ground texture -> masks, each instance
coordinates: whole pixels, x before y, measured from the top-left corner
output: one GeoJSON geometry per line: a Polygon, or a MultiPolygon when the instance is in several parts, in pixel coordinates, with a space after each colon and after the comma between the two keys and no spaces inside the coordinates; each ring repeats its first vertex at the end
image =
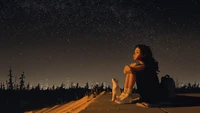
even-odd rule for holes
{"type": "MultiPolygon", "coordinates": [[[[146,108],[137,106],[135,103],[129,104],[125,104],[119,105],[111,101],[111,93],[107,93],[103,92],[101,94],[96,97],[95,97],[92,95],[89,97],[86,96],[79,100],[75,101],[62,105],[56,105],[50,108],[45,108],[37,110],[30,111],[24,112],[27,113],[200,113],[200,94],[181,94],[177,95],[177,98],[172,102],[163,103],[158,105],[154,105],[150,107],[146,108]]],[[[140,95],[134,94],[134,97],[138,97],[140,95]]]]}

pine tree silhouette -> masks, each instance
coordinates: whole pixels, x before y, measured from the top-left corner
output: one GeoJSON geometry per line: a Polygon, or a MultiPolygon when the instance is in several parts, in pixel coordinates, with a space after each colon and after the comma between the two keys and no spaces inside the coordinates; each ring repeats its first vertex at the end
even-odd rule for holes
{"type": "Polygon", "coordinates": [[[13,75],[12,77],[12,71],[10,66],[9,75],[7,76],[9,76],[8,89],[13,90],[13,84],[12,79],[13,75]]]}
{"type": "Polygon", "coordinates": [[[40,90],[41,89],[41,85],[39,83],[35,88],[35,90],[40,90]]]}
{"type": "Polygon", "coordinates": [[[104,84],[102,82],[101,85],[99,88],[99,89],[101,93],[104,89],[104,84]]]}
{"type": "Polygon", "coordinates": [[[24,80],[25,76],[24,75],[24,71],[22,75],[21,73],[20,82],[20,90],[23,90],[24,88],[24,80]]]}
{"type": "Polygon", "coordinates": [[[55,86],[53,84],[52,89],[53,90],[55,90],[55,86]]]}
{"type": "Polygon", "coordinates": [[[5,86],[4,82],[2,86],[3,90],[5,90],[5,86]]]}
{"type": "Polygon", "coordinates": [[[65,86],[63,82],[62,81],[61,87],[60,85],[59,89],[64,89],[64,85],[65,86]]]}
{"type": "Polygon", "coordinates": [[[76,84],[76,89],[79,88],[79,83],[76,84]]]}
{"type": "Polygon", "coordinates": [[[1,90],[5,90],[5,86],[4,83],[1,83],[0,88],[1,90]]]}
{"type": "Polygon", "coordinates": [[[1,83],[0,88],[2,91],[3,87],[3,83],[1,83]]]}
{"type": "Polygon", "coordinates": [[[85,89],[89,89],[89,86],[88,81],[85,86],[85,89]]]}

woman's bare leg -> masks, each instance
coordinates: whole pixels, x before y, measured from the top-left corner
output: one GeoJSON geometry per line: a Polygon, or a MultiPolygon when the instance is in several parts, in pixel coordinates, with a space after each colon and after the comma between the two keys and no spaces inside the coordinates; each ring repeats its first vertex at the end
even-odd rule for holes
{"type": "MultiPolygon", "coordinates": [[[[136,76],[135,72],[132,72],[129,77],[130,78],[128,84],[129,82],[128,87],[128,89],[131,89],[131,92],[128,93],[132,93],[132,89],[136,81],[136,76]]],[[[133,99],[132,98],[132,102],[136,102],[141,98],[138,97],[133,99]]]]}
{"type": "Polygon", "coordinates": [[[126,65],[124,68],[124,73],[126,77],[125,76],[124,89],[127,88],[128,88],[129,82],[129,78],[130,80],[129,75],[131,72],[131,68],[130,67],[126,65]]]}
{"type": "Polygon", "coordinates": [[[131,98],[132,90],[132,89],[136,81],[136,78],[135,73],[131,72],[130,68],[128,67],[127,66],[125,71],[126,75],[124,86],[124,89],[127,89],[123,91],[126,91],[120,95],[119,99],[115,101],[115,102],[119,104],[126,103],[131,103],[132,101],[132,96],[131,98]]]}
{"type": "Polygon", "coordinates": [[[129,76],[128,80],[129,78],[128,83],[128,87],[126,88],[132,89],[136,81],[136,76],[134,72],[133,72],[129,74],[129,76]]]}
{"type": "Polygon", "coordinates": [[[126,93],[128,88],[129,82],[128,84],[129,80],[129,74],[126,74],[124,85],[124,87],[123,91],[119,97],[119,99],[123,97],[123,95],[124,97],[126,93]]]}
{"type": "Polygon", "coordinates": [[[125,70],[124,70],[126,74],[125,76],[127,76],[125,78],[124,87],[123,91],[119,97],[119,99],[123,98],[123,96],[125,96],[128,88],[129,82],[129,75],[130,71],[125,65],[125,70]]]}
{"type": "Polygon", "coordinates": [[[129,78],[130,80],[129,74],[126,74],[125,82],[124,85],[124,89],[129,87],[129,78]]]}

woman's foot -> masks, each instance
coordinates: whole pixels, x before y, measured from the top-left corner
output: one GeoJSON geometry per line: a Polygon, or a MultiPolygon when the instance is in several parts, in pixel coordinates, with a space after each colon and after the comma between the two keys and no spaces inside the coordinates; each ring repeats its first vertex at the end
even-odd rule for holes
{"type": "Polygon", "coordinates": [[[140,101],[140,97],[139,97],[132,99],[132,103],[136,103],[140,101]]]}
{"type": "Polygon", "coordinates": [[[115,100],[115,103],[120,104],[125,104],[132,103],[132,98],[130,94],[125,94],[125,96],[119,99],[115,100]]]}
{"type": "Polygon", "coordinates": [[[120,100],[126,96],[127,94],[124,92],[122,92],[120,96],[115,99],[116,100],[120,100]]]}

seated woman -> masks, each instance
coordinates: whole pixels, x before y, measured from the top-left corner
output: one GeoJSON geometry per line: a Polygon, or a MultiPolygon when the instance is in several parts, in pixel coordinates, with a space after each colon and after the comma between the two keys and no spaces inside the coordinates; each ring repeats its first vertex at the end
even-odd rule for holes
{"type": "Polygon", "coordinates": [[[161,95],[160,96],[159,84],[159,80],[157,75],[159,71],[158,62],[153,58],[151,49],[148,46],[139,44],[135,46],[134,54],[133,55],[133,59],[139,62],[138,64],[134,63],[125,66],[124,69],[124,74],[126,75],[124,87],[124,90],[118,99],[115,100],[116,103],[121,104],[128,103],[132,103],[133,100],[131,96],[132,92],[132,89],[136,81],[138,93],[140,94],[140,96],[139,100],[144,102],[151,103],[155,102],[159,100],[161,95]]]}

